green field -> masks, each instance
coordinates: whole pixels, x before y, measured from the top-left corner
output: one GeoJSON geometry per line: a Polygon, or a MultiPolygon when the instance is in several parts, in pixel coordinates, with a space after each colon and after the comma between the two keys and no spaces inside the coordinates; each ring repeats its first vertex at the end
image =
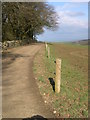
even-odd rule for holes
{"type": "MultiPolygon", "coordinates": [[[[40,82],[41,86],[40,89],[41,91],[42,96],[43,94],[44,93],[49,94],[48,102],[52,107],[53,105],[54,110],[56,110],[58,114],[57,115],[58,117],[62,117],[69,118],[67,117],[74,118],[83,118],[88,117],[88,46],[84,46],[75,44],[59,44],[53,43],[55,44],[48,44],[48,45],[50,49],[50,58],[51,59],[47,58],[47,53],[46,51],[43,58],[42,58],[44,62],[42,65],[45,64],[45,72],[43,77],[42,77],[38,79],[42,81],[40,82]],[[51,78],[55,81],[55,65],[54,60],[55,62],[56,58],[58,58],[62,59],[61,80],[61,90],[59,94],[57,94],[52,90],[51,92],[52,86],[51,88],[49,84],[48,86],[48,79],[51,78]],[[45,87],[42,87],[43,86],[45,87]]],[[[37,71],[39,70],[37,66],[37,71]]],[[[40,74],[39,75],[40,77],[40,74]]]]}

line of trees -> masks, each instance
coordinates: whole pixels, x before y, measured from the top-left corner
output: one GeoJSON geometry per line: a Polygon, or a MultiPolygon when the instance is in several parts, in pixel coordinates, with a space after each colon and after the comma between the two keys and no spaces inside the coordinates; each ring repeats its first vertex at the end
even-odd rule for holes
{"type": "Polygon", "coordinates": [[[58,17],[53,7],[49,5],[45,2],[4,2],[6,3],[2,3],[2,42],[9,40],[20,40],[24,41],[28,44],[32,42],[36,41],[36,36],[42,33],[43,33],[45,28],[53,30],[57,28],[58,26],[58,21],[57,23],[58,17]]]}

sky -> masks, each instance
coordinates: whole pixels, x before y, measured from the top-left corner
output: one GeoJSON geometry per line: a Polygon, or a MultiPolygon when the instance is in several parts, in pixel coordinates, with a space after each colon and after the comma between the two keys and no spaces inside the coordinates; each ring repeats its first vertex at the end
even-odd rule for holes
{"type": "Polygon", "coordinates": [[[48,4],[52,5],[53,7],[54,5],[55,10],[57,13],[59,17],[58,21],[59,25],[58,23],[59,28],[55,31],[50,31],[52,30],[45,29],[45,32],[44,33],[39,35],[38,37],[37,35],[38,40],[42,41],[51,42],[60,42],[75,41],[79,40],[88,39],[88,2],[49,2],[48,4]]]}

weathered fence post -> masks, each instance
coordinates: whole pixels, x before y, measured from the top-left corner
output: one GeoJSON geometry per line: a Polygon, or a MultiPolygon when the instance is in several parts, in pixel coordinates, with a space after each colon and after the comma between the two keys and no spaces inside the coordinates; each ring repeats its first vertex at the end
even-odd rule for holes
{"type": "Polygon", "coordinates": [[[46,42],[46,52],[48,47],[47,43],[46,42]]]}
{"type": "Polygon", "coordinates": [[[56,72],[55,85],[55,92],[58,93],[60,92],[60,88],[61,80],[61,59],[56,59],[56,72]]]}
{"type": "Polygon", "coordinates": [[[50,58],[50,48],[48,46],[48,58],[50,58]]]}

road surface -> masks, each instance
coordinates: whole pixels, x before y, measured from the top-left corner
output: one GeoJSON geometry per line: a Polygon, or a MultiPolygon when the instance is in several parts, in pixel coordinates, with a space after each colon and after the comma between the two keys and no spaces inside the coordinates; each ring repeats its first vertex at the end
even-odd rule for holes
{"type": "Polygon", "coordinates": [[[8,62],[7,61],[3,63],[3,67],[2,82],[2,86],[3,90],[2,95],[2,114],[3,118],[24,118],[31,117],[35,115],[39,115],[48,118],[52,118],[54,117],[52,113],[48,107],[48,106],[44,104],[43,100],[40,94],[35,80],[33,74],[33,68],[32,70],[33,65],[33,61],[36,54],[43,46],[44,45],[38,44],[40,45],[36,44],[38,45],[33,45],[20,47],[14,48],[9,50],[8,56],[5,58],[3,58],[7,60],[9,57],[11,60],[12,61],[8,62]]]}

